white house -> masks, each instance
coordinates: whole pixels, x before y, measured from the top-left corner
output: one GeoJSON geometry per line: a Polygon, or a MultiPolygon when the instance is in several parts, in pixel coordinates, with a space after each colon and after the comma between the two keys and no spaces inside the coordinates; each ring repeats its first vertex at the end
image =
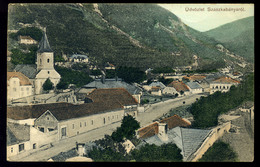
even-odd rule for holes
{"type": "Polygon", "coordinates": [[[37,44],[38,42],[30,37],[31,36],[21,36],[20,34],[19,39],[19,43],[22,44],[30,45],[31,44],[37,44]]]}
{"type": "Polygon", "coordinates": [[[7,99],[9,100],[16,99],[32,95],[33,93],[32,83],[30,81],[28,77],[27,77],[23,74],[19,72],[7,72],[7,99]]]}
{"type": "Polygon", "coordinates": [[[227,77],[223,76],[223,77],[218,78],[212,81],[211,80],[210,87],[210,94],[211,94],[217,91],[225,92],[229,91],[230,87],[234,85],[236,86],[237,85],[241,82],[239,81],[238,81],[229,77],[227,77]]]}
{"type": "Polygon", "coordinates": [[[193,94],[202,93],[203,91],[202,87],[196,82],[187,82],[186,84],[190,90],[191,93],[193,94]]]}

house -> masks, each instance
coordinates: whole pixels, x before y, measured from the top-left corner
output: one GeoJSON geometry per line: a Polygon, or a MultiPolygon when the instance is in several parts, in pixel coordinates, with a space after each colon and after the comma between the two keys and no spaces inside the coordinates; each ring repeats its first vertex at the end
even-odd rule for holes
{"type": "Polygon", "coordinates": [[[22,125],[13,123],[9,123],[7,122],[6,134],[7,144],[7,158],[18,154],[31,149],[30,136],[30,126],[26,125],[22,125]]]}
{"type": "Polygon", "coordinates": [[[113,103],[114,101],[120,103],[123,107],[125,112],[125,116],[127,114],[133,116],[133,117],[137,117],[137,107],[138,101],[124,88],[110,88],[108,89],[97,89],[93,90],[90,94],[86,96],[87,101],[98,102],[104,102],[113,103]]]}
{"type": "Polygon", "coordinates": [[[217,91],[225,92],[229,91],[230,87],[234,85],[235,86],[236,86],[241,82],[239,81],[238,81],[229,77],[224,76],[219,78],[218,78],[210,82],[210,94],[212,94],[217,91]]]}
{"type": "Polygon", "coordinates": [[[180,117],[176,115],[173,116],[168,118],[166,118],[158,122],[155,122],[145,127],[138,130],[138,137],[143,140],[142,141],[136,148],[138,149],[147,143],[150,144],[154,144],[158,146],[159,146],[165,143],[175,143],[180,150],[181,150],[181,154],[183,155],[183,160],[186,161],[190,161],[192,158],[193,153],[202,145],[205,139],[205,138],[209,136],[212,130],[208,130],[194,129],[188,128],[191,124],[187,122],[180,117]]]}
{"type": "Polygon", "coordinates": [[[190,91],[188,87],[184,82],[180,81],[175,81],[171,82],[168,86],[167,84],[167,87],[172,87],[177,91],[179,96],[182,95],[189,95],[190,93],[190,91]]]}
{"type": "Polygon", "coordinates": [[[28,65],[26,64],[21,64],[16,66],[14,70],[17,72],[21,72],[22,73],[29,78],[33,86],[34,91],[34,94],[41,94],[43,90],[42,85],[43,87],[44,82],[49,78],[52,83],[53,83],[55,87],[59,82],[61,77],[59,73],[54,69],[54,54],[51,48],[50,47],[46,33],[46,28],[43,33],[43,35],[42,39],[39,44],[39,49],[38,47],[37,54],[36,62],[37,63],[28,65]]]}
{"type": "Polygon", "coordinates": [[[88,63],[89,61],[89,59],[87,55],[78,54],[74,54],[70,57],[69,58],[70,63],[71,62],[84,63],[88,63]]]}
{"type": "Polygon", "coordinates": [[[203,91],[202,87],[196,82],[187,82],[186,84],[190,90],[191,93],[194,94],[202,93],[203,91]]]}
{"type": "Polygon", "coordinates": [[[185,76],[181,79],[186,80],[193,82],[194,82],[194,81],[199,83],[204,79],[207,77],[204,75],[188,75],[186,76],[185,76]]]}
{"type": "Polygon", "coordinates": [[[103,78],[99,79],[95,79],[95,80],[91,82],[86,85],[85,85],[79,90],[78,94],[84,94],[84,92],[86,92],[88,93],[95,89],[112,88],[124,88],[132,95],[137,99],[138,103],[140,103],[140,98],[142,94],[142,89],[134,85],[126,83],[127,82],[125,82],[121,80],[123,79],[115,77],[117,78],[109,79],[103,78]]]}
{"type": "Polygon", "coordinates": [[[151,87],[150,92],[152,95],[161,96],[162,95],[162,91],[160,87],[158,87],[154,86],[156,87],[151,87]]]}
{"type": "Polygon", "coordinates": [[[8,107],[7,112],[7,118],[15,120],[19,120],[30,119],[34,118],[34,128],[40,132],[44,134],[56,133],[56,140],[64,139],[70,137],[104,126],[106,126],[112,123],[119,122],[122,120],[125,113],[124,108],[120,103],[116,101],[110,100],[111,101],[96,102],[78,105],[75,105],[67,103],[50,104],[33,106],[12,107],[8,107]]]}
{"type": "Polygon", "coordinates": [[[28,96],[31,96],[33,93],[33,86],[30,80],[30,79],[20,72],[7,72],[7,99],[9,100],[16,99],[28,96]]]}
{"type": "Polygon", "coordinates": [[[135,148],[134,144],[129,140],[127,139],[123,141],[122,145],[125,149],[126,153],[129,154],[129,152],[135,149],[135,148]]]}
{"type": "Polygon", "coordinates": [[[19,39],[19,43],[22,44],[30,45],[31,44],[37,44],[38,42],[30,37],[31,36],[21,36],[21,35],[17,38],[19,39]]]}
{"type": "Polygon", "coordinates": [[[168,95],[174,95],[179,94],[174,87],[166,86],[168,87],[165,87],[162,91],[163,94],[168,95]]]}
{"type": "Polygon", "coordinates": [[[183,127],[187,127],[191,125],[191,124],[192,123],[188,122],[179,116],[177,115],[176,115],[166,118],[163,119],[158,122],[157,121],[149,125],[144,127],[137,130],[137,137],[141,139],[145,139],[155,135],[159,133],[159,124],[162,123],[166,123],[168,129],[172,129],[178,126],[183,127]]]}

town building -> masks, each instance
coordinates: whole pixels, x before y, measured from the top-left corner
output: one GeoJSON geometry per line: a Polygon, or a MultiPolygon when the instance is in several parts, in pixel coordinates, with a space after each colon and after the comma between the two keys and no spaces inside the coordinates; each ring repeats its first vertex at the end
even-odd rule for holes
{"type": "Polygon", "coordinates": [[[190,90],[191,93],[194,94],[203,93],[203,90],[201,86],[196,82],[187,82],[186,84],[190,90]]]}
{"type": "Polygon", "coordinates": [[[69,58],[70,63],[71,62],[84,63],[88,63],[89,61],[89,59],[87,55],[78,54],[74,54],[70,57],[69,58]]]}
{"type": "Polygon", "coordinates": [[[180,81],[175,81],[171,82],[168,86],[167,84],[167,87],[172,87],[177,91],[178,95],[178,96],[182,96],[189,95],[190,93],[190,91],[188,87],[184,82],[180,81]]]}
{"type": "Polygon", "coordinates": [[[44,91],[42,87],[45,81],[49,78],[52,83],[53,83],[55,87],[59,82],[61,77],[59,73],[54,69],[54,54],[49,44],[46,33],[46,30],[44,30],[42,39],[39,44],[39,48],[37,51],[37,56],[36,63],[31,65],[23,64],[17,65],[14,70],[14,71],[23,73],[24,75],[28,77],[33,85],[34,94],[40,94],[44,91]]]}
{"type": "Polygon", "coordinates": [[[28,77],[27,77],[23,74],[19,72],[7,72],[7,99],[10,100],[16,99],[32,95],[33,93],[33,89],[32,84],[28,77]]]}
{"type": "Polygon", "coordinates": [[[206,78],[206,76],[204,75],[189,75],[185,76],[181,79],[186,80],[193,82],[197,82],[200,83],[202,80],[206,78]]]}
{"type": "Polygon", "coordinates": [[[229,77],[222,77],[218,78],[214,80],[211,82],[210,83],[210,94],[212,94],[217,91],[225,92],[229,91],[230,87],[234,85],[235,86],[236,86],[241,82],[239,81],[238,81],[229,77]]]}
{"type": "Polygon", "coordinates": [[[21,35],[17,38],[19,39],[19,43],[22,44],[30,45],[33,44],[37,44],[38,42],[29,36],[21,36],[21,35]]]}

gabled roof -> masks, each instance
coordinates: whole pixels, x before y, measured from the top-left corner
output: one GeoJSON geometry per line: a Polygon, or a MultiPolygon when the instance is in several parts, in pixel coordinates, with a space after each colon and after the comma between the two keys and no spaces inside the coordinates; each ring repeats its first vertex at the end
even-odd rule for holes
{"type": "Polygon", "coordinates": [[[185,91],[183,92],[188,91],[189,91],[189,89],[186,84],[181,81],[175,81],[171,82],[168,86],[169,87],[173,87],[177,90],[176,91],[180,92],[181,91],[185,91]]]}
{"type": "MultiPolygon", "coordinates": [[[[165,118],[159,121],[159,123],[167,123],[168,128],[171,129],[179,126],[183,127],[187,127],[191,125],[191,124],[183,119],[179,116],[177,115],[172,116],[167,118],[165,118]]],[[[155,135],[158,134],[158,122],[155,122],[145,127],[139,129],[138,132],[139,138],[144,139],[155,135]]]]}
{"type": "Polygon", "coordinates": [[[53,52],[50,46],[47,36],[45,30],[43,33],[43,36],[39,44],[39,48],[37,52],[41,53],[46,52],[53,52]]]}
{"type": "Polygon", "coordinates": [[[201,89],[202,87],[196,82],[187,82],[186,84],[189,88],[194,89],[201,89]]]}
{"type": "Polygon", "coordinates": [[[14,71],[23,73],[23,74],[29,78],[30,79],[34,79],[36,77],[37,73],[37,65],[35,64],[19,64],[15,67],[14,71]]]}
{"type": "Polygon", "coordinates": [[[95,102],[103,102],[105,101],[111,103],[118,102],[122,105],[125,106],[130,105],[134,105],[138,104],[138,103],[134,97],[124,88],[111,88],[107,89],[96,89],[94,90],[88,95],[85,97],[92,99],[94,103],[95,102]]]}
{"type": "Polygon", "coordinates": [[[29,79],[29,78],[25,76],[25,75],[20,72],[7,72],[7,81],[8,81],[12,78],[19,78],[20,82],[20,85],[24,86],[27,85],[32,85],[32,84],[29,79]]]}
{"type": "Polygon", "coordinates": [[[11,107],[7,107],[7,118],[13,119],[16,120],[20,120],[32,118],[38,118],[48,110],[53,114],[55,118],[59,121],[82,117],[106,112],[113,111],[120,109],[124,108],[123,107],[119,102],[114,102],[112,103],[104,101],[106,102],[96,102],[77,105],[75,105],[68,103],[57,103],[49,104],[35,105],[23,106],[11,107]]]}
{"type": "Polygon", "coordinates": [[[229,77],[222,77],[218,78],[212,81],[212,83],[240,83],[240,81],[238,81],[229,77]]]}
{"type": "Polygon", "coordinates": [[[7,144],[8,146],[11,145],[17,144],[22,142],[29,141],[30,139],[30,126],[26,125],[22,125],[20,124],[7,122],[7,129],[6,127],[7,133],[7,144]]]}

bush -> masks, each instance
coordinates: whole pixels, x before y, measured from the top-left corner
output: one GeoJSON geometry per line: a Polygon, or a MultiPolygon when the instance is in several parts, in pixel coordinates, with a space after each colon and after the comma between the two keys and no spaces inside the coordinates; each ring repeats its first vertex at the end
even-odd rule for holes
{"type": "Polygon", "coordinates": [[[237,155],[232,149],[229,144],[225,143],[221,141],[217,141],[219,142],[215,142],[205,153],[199,161],[200,162],[232,162],[237,161],[237,155]]]}
{"type": "Polygon", "coordinates": [[[44,82],[43,86],[43,90],[48,91],[48,90],[52,90],[54,88],[53,84],[50,80],[49,78],[44,82]]]}

